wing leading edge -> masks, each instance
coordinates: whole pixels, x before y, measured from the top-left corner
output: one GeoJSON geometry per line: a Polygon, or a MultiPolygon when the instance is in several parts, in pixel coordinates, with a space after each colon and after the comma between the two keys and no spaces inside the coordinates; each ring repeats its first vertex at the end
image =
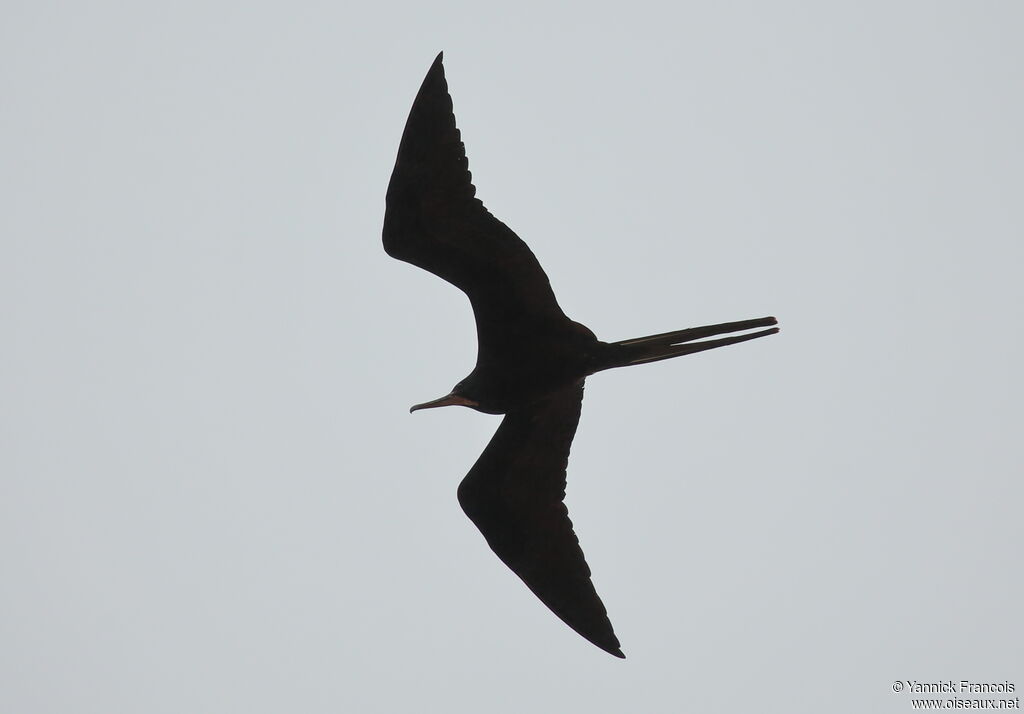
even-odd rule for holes
{"type": "Polygon", "coordinates": [[[568,456],[580,416],[583,393],[583,380],[533,406],[508,413],[486,448],[458,488],[458,497],[462,508],[482,533],[493,550],[557,616],[583,637],[602,649],[620,658],[624,657],[604,606],[593,585],[590,571],[564,504],[568,456]]]}

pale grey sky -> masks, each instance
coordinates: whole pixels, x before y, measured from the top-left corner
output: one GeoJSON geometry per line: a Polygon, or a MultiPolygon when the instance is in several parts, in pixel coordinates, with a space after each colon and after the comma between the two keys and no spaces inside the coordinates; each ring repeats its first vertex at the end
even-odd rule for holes
{"type": "Polygon", "coordinates": [[[1014,2],[724,3],[379,3],[357,12],[344,3],[6,3],[0,28],[0,330],[0,569],[0,711],[27,714],[234,712],[911,712],[910,695],[892,693],[894,679],[1011,681],[1024,688],[1021,476],[1024,177],[1023,6],[1014,2]],[[407,406],[442,394],[470,371],[476,351],[472,316],[463,294],[430,274],[386,257],[379,242],[385,191],[408,108],[437,51],[445,50],[447,73],[480,198],[535,250],[566,312],[610,340],[726,320],[778,315],[783,333],[748,344],[592,378],[570,464],[567,505],[628,660],[610,658],[564,626],[497,560],[455,502],[455,490],[499,420],[459,408],[408,415],[407,406]]]}

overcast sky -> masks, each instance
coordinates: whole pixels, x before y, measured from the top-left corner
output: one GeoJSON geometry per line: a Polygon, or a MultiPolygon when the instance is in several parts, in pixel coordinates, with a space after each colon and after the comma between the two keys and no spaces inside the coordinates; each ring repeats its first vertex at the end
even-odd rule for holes
{"type": "Polygon", "coordinates": [[[911,696],[892,692],[895,679],[1009,681],[1024,689],[1021,544],[1024,267],[1024,9],[1018,2],[432,3],[232,3],[5,2],[0,23],[0,435],[0,710],[19,714],[299,712],[908,712],[911,696]],[[476,335],[467,299],[435,276],[387,257],[379,244],[386,188],[409,107],[426,70],[441,49],[479,197],[535,250],[565,311],[607,340],[773,314],[783,325],[778,337],[591,378],[569,468],[567,505],[627,659],[609,657],[564,626],[501,564],[457,505],[455,491],[500,420],[458,407],[409,415],[409,405],[442,395],[473,368],[476,335]]]}

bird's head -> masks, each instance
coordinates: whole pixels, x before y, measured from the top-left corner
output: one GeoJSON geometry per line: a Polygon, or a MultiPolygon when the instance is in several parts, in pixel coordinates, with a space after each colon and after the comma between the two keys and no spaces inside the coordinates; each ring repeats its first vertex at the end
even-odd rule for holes
{"type": "Polygon", "coordinates": [[[423,409],[455,405],[465,406],[476,409],[480,407],[479,401],[469,396],[472,392],[471,379],[467,378],[458,383],[449,394],[434,400],[412,406],[410,409],[410,413],[423,409]]]}

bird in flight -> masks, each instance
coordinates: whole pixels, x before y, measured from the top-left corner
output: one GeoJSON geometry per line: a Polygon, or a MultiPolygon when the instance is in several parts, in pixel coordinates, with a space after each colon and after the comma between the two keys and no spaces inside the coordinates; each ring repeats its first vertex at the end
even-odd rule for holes
{"type": "Polygon", "coordinates": [[[443,70],[443,52],[434,60],[413,103],[387,191],[382,243],[388,255],[429,271],[465,292],[472,305],[478,336],[477,362],[472,372],[442,398],[413,406],[410,411],[457,404],[504,417],[498,429],[457,490],[459,503],[495,553],[549,609],[584,638],[615,657],[624,658],[564,504],[568,456],[580,416],[585,378],[603,370],[659,361],[778,333],[774,316],[692,328],[610,343],[600,341],[589,328],[568,318],[558,304],[546,274],[527,245],[477,199],[443,70]]]}

